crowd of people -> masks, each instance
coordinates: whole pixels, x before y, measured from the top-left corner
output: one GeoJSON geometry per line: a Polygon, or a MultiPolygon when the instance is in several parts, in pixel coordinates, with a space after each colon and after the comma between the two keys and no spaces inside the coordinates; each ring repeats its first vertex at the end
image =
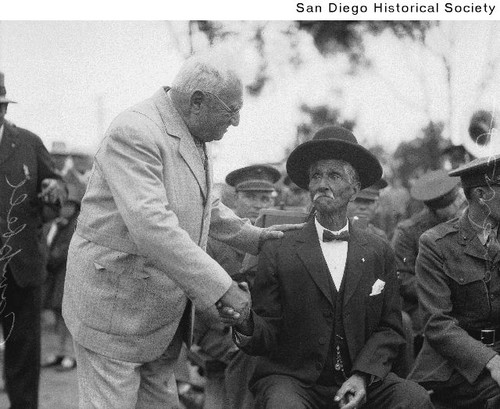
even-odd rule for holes
{"type": "Polygon", "coordinates": [[[497,237],[500,217],[500,155],[474,159],[448,172],[443,169],[430,170],[418,178],[407,193],[421,208],[405,220],[398,209],[397,225],[389,230],[377,223],[383,191],[390,187],[377,157],[358,142],[352,131],[333,125],[320,128],[310,140],[297,146],[286,159],[286,174],[264,162],[233,170],[225,178],[231,197],[216,194],[207,143],[222,139],[230,126],[238,127],[243,103],[243,86],[238,74],[213,53],[189,57],[171,83],[146,100],[119,114],[109,127],[91,161],[84,155],[68,152],[48,152],[38,136],[5,120],[8,104],[3,73],[0,77],[0,269],[2,276],[1,318],[3,331],[5,387],[12,409],[37,409],[40,367],[77,371],[79,408],[179,408],[189,380],[189,362],[194,353],[219,363],[218,389],[205,389],[205,409],[296,408],[391,409],[446,408],[500,409],[500,281],[500,244],[497,237]],[[54,356],[40,357],[41,310],[53,311],[60,343],[54,356]]]}

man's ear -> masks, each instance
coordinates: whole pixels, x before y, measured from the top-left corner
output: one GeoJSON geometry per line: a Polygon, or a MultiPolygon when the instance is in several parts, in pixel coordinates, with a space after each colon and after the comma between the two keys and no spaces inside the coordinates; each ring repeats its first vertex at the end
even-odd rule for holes
{"type": "Polygon", "coordinates": [[[205,99],[205,96],[202,91],[197,90],[191,95],[190,99],[190,103],[191,109],[194,113],[198,113],[201,109],[201,105],[205,99]]]}
{"type": "Polygon", "coordinates": [[[353,197],[359,193],[361,189],[361,186],[359,182],[356,183],[352,185],[354,192],[353,197]]]}

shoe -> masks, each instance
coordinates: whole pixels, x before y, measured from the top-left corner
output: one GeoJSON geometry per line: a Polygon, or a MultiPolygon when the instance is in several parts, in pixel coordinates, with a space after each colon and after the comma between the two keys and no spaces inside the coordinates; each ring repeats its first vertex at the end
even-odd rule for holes
{"type": "Polygon", "coordinates": [[[62,362],[65,357],[61,355],[50,355],[47,360],[43,363],[41,365],[42,368],[46,368],[50,367],[59,366],[62,362]]]}
{"type": "Polygon", "coordinates": [[[75,368],[76,368],[77,364],[75,358],[69,357],[67,356],[62,359],[61,363],[57,366],[56,371],[61,372],[69,371],[75,368]]]}

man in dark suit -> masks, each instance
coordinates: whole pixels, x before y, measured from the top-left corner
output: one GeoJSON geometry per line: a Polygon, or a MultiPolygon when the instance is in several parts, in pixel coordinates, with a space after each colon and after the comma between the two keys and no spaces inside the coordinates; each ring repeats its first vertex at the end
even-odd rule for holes
{"type": "Polygon", "coordinates": [[[500,405],[500,247],[498,239],[500,216],[500,154],[495,156],[480,158],[450,172],[449,176],[460,176],[468,206],[461,216],[436,226],[422,234],[416,264],[416,288],[424,331],[424,342],[410,377],[428,389],[432,389],[434,400],[448,403],[454,408],[481,409],[498,409],[500,405]]]}
{"type": "Polygon", "coordinates": [[[301,230],[288,233],[280,240],[264,245],[260,256],[257,275],[252,292],[253,308],[249,314],[243,314],[238,319],[230,318],[231,310],[223,306],[218,310],[225,322],[234,324],[234,341],[247,353],[260,356],[250,387],[256,396],[256,408],[304,408],[432,408],[428,395],[423,388],[390,372],[392,363],[403,340],[400,303],[393,253],[387,241],[349,223],[346,215],[348,203],[360,189],[372,185],[380,179],[382,170],[378,160],[367,150],[359,145],[351,131],[337,127],[327,127],[317,132],[312,140],[299,145],[288,158],[287,171],[292,181],[309,191],[316,213],[301,230]]]}
{"type": "Polygon", "coordinates": [[[52,216],[57,216],[57,206],[64,198],[66,193],[64,185],[55,171],[50,156],[39,137],[28,131],[8,123],[4,120],[8,104],[15,102],[5,98],[4,75],[0,72],[0,290],[0,314],[5,345],[5,378],[6,388],[12,409],[34,409],[38,407],[38,393],[40,366],[40,335],[41,284],[44,280],[43,267],[45,259],[42,241],[42,230],[43,216],[47,206],[52,207],[52,216]]]}

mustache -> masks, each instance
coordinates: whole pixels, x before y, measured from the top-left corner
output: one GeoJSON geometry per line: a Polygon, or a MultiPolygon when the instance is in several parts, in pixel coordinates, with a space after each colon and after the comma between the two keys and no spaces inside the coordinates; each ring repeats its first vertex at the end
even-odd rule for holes
{"type": "Polygon", "coordinates": [[[335,198],[333,194],[329,191],[324,191],[326,192],[318,192],[314,195],[313,200],[314,201],[315,201],[320,197],[327,197],[333,199],[335,198]]]}

